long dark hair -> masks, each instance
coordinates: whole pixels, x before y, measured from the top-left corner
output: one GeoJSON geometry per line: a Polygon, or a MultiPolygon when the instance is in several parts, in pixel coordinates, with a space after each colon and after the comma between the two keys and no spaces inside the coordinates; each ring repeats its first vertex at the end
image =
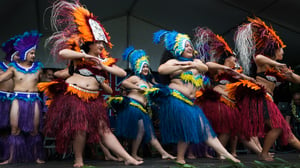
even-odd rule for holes
{"type": "Polygon", "coordinates": [[[90,49],[90,47],[89,46],[95,42],[86,42],[80,47],[85,53],[89,53],[90,49]]]}
{"type": "MultiPolygon", "coordinates": [[[[171,52],[166,50],[165,50],[162,55],[160,62],[160,65],[165,63],[166,62],[171,59],[174,59],[175,58],[171,52]]],[[[159,77],[161,85],[162,84],[167,85],[169,84],[171,79],[169,75],[161,75],[160,73],[159,77]]]]}

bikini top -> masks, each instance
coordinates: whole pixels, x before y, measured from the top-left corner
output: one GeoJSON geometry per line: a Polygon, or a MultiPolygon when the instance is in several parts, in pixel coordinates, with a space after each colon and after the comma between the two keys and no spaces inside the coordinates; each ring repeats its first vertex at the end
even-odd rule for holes
{"type": "Polygon", "coordinates": [[[268,69],[264,72],[261,72],[257,73],[257,76],[261,77],[276,84],[276,86],[280,85],[281,83],[285,81],[286,77],[282,75],[279,71],[274,68],[270,68],[268,69]]]}
{"type": "Polygon", "coordinates": [[[72,62],[69,68],[69,69],[73,69],[73,73],[71,70],[70,73],[72,75],[74,73],[82,75],[82,76],[93,77],[97,80],[97,82],[101,83],[106,79],[107,75],[106,71],[101,70],[94,68],[93,68],[91,64],[87,62],[86,63],[82,62],[79,65],[78,63],[75,69],[74,70],[74,65],[72,65],[72,62]]]}
{"type": "Polygon", "coordinates": [[[271,68],[267,69],[265,72],[261,72],[257,73],[257,76],[259,76],[265,79],[274,83],[282,82],[285,81],[286,77],[282,75],[279,71],[273,68],[271,68]]]}
{"type": "Polygon", "coordinates": [[[185,72],[184,72],[179,75],[174,76],[173,78],[175,79],[178,78],[176,79],[181,79],[184,84],[189,83],[194,84],[192,85],[198,88],[202,87],[203,83],[203,78],[202,80],[203,76],[200,74],[194,75],[192,71],[187,71],[185,72]]]}

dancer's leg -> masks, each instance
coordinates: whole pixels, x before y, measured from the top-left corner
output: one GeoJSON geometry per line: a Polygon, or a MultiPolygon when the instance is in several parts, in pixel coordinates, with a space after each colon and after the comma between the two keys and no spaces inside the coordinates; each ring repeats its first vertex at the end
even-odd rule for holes
{"type": "MultiPolygon", "coordinates": [[[[18,100],[14,100],[12,103],[10,111],[10,118],[11,132],[11,136],[16,136],[20,135],[21,130],[20,130],[18,126],[19,110],[18,100]]],[[[14,152],[13,148],[15,148],[12,146],[10,147],[9,148],[9,156],[8,160],[6,160],[0,163],[0,165],[2,165],[7,164],[12,162],[13,156],[14,155],[13,150],[14,152]]]]}
{"type": "Polygon", "coordinates": [[[183,164],[187,163],[185,161],[185,160],[184,156],[186,151],[188,147],[188,143],[181,141],[179,141],[177,145],[177,158],[176,162],[183,164]]]}
{"type": "Polygon", "coordinates": [[[174,159],[177,158],[173,156],[166,152],[161,145],[157,139],[153,137],[150,142],[150,143],[161,155],[163,160],[164,159],[174,159]]]}
{"type": "Polygon", "coordinates": [[[206,142],[207,144],[208,145],[212,147],[215,151],[221,155],[225,156],[224,157],[229,159],[235,162],[239,162],[241,161],[237,159],[230,154],[224,147],[217,138],[209,137],[206,142]]]}
{"type": "Polygon", "coordinates": [[[145,131],[144,126],[143,120],[142,119],[138,121],[138,131],[136,139],[135,138],[132,142],[132,158],[133,156],[136,160],[140,161],[144,159],[140,157],[137,154],[138,150],[144,136],[145,131]]]}
{"type": "Polygon", "coordinates": [[[86,132],[82,131],[78,131],[74,139],[73,144],[73,148],[75,156],[75,159],[73,167],[82,167],[84,165],[83,160],[83,154],[86,138],[86,132]]]}
{"type": "Polygon", "coordinates": [[[117,139],[114,135],[110,130],[107,130],[103,133],[101,133],[102,137],[102,141],[106,147],[107,147],[111,150],[116,154],[123,158],[124,158],[125,164],[127,165],[131,164],[132,165],[138,165],[143,163],[143,161],[138,161],[128,154],[125,150],[121,145],[117,139]]]}
{"type": "Polygon", "coordinates": [[[238,138],[239,137],[235,136],[231,138],[230,139],[230,146],[231,154],[235,157],[237,157],[237,152],[236,151],[238,142],[238,138]]]}

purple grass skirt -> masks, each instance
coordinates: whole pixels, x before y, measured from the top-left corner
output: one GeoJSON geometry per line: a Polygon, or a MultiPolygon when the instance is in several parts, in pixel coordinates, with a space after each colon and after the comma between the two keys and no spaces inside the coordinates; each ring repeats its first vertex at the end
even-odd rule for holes
{"type": "Polygon", "coordinates": [[[19,107],[19,111],[18,126],[22,131],[27,132],[32,132],[34,129],[34,116],[35,104],[37,103],[39,110],[39,119],[40,131],[42,127],[42,111],[41,98],[40,98],[38,93],[33,93],[19,92],[15,92],[14,96],[15,97],[13,98],[18,100],[19,107]]]}
{"type": "Polygon", "coordinates": [[[4,144],[5,146],[3,152],[3,160],[9,160],[10,163],[27,162],[29,162],[30,161],[32,157],[31,153],[30,153],[27,145],[26,144],[25,139],[23,135],[10,135],[7,139],[4,144]]]}
{"type": "Polygon", "coordinates": [[[13,93],[8,92],[0,91],[0,110],[1,108],[0,113],[0,128],[5,128],[9,126],[10,111],[12,96],[13,98],[13,93]]]}

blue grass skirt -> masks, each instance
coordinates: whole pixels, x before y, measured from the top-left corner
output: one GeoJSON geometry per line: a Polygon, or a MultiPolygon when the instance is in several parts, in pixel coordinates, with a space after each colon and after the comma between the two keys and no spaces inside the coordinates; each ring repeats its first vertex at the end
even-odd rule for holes
{"type": "Polygon", "coordinates": [[[121,98],[118,102],[114,101],[109,103],[109,106],[113,107],[116,111],[117,112],[116,125],[116,132],[115,132],[118,137],[120,137],[128,139],[136,139],[136,138],[138,134],[138,123],[141,119],[143,121],[144,133],[143,142],[146,143],[150,141],[153,137],[155,137],[154,133],[154,129],[150,118],[145,107],[140,103],[133,99],[126,97],[118,97],[121,98]]]}
{"type": "Polygon", "coordinates": [[[161,133],[162,143],[177,143],[180,141],[188,142],[197,144],[206,141],[210,137],[215,137],[216,135],[211,126],[209,122],[205,116],[203,112],[199,107],[194,105],[192,100],[189,99],[182,94],[178,91],[170,88],[166,86],[158,85],[150,91],[146,93],[149,98],[153,101],[153,103],[157,104],[159,108],[160,129],[161,133]]]}

